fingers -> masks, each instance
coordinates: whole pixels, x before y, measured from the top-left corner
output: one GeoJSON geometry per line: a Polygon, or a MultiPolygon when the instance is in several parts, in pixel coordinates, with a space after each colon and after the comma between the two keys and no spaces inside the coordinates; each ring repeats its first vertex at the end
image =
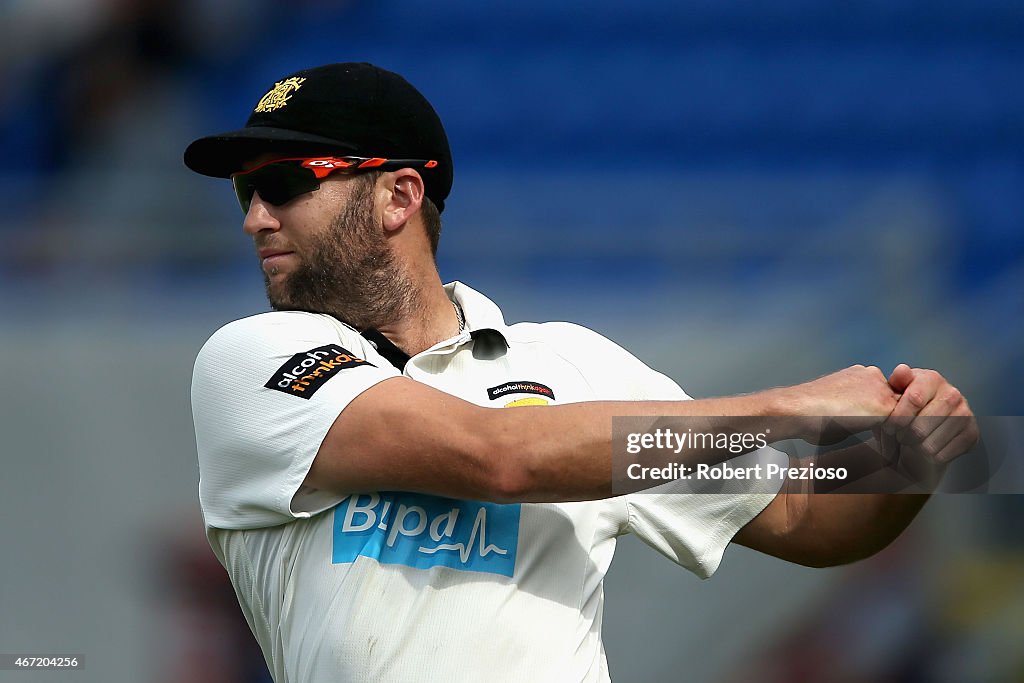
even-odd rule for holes
{"type": "Polygon", "coordinates": [[[889,380],[890,386],[903,392],[891,414],[883,425],[883,432],[894,435],[900,443],[934,462],[946,463],[971,449],[978,440],[977,425],[972,412],[962,394],[935,370],[914,369],[902,364],[893,371],[889,380]]]}
{"type": "Polygon", "coordinates": [[[903,393],[914,378],[913,370],[906,363],[901,363],[894,369],[889,378],[888,382],[894,391],[898,393],[903,393]]]}
{"type": "MultiPolygon", "coordinates": [[[[912,433],[912,439],[926,446],[938,440],[942,439],[944,434],[948,434],[955,424],[965,420],[947,420],[943,419],[953,415],[966,401],[957,389],[945,382],[937,390],[934,397],[919,413],[910,423],[906,430],[912,433]]],[[[940,448],[936,448],[933,452],[937,453],[940,448]]]]}
{"type": "Polygon", "coordinates": [[[966,419],[945,419],[949,416],[931,418],[918,416],[909,427],[896,433],[896,437],[900,443],[917,449],[930,457],[934,457],[946,447],[966,426],[966,419]]]}
{"type": "Polygon", "coordinates": [[[979,436],[976,423],[972,417],[969,427],[962,430],[938,453],[934,457],[935,461],[941,463],[948,463],[972,449],[977,443],[979,436]]]}
{"type": "Polygon", "coordinates": [[[952,436],[944,445],[939,446],[943,440],[937,439],[930,448],[938,448],[932,456],[936,462],[947,463],[969,451],[976,445],[980,436],[976,419],[965,400],[962,405],[957,409],[947,422],[951,423],[950,432],[952,436]]]}
{"type": "MultiPolygon", "coordinates": [[[[949,385],[941,375],[934,370],[914,369],[901,370],[902,366],[898,366],[890,379],[896,377],[897,385],[902,387],[902,394],[889,416],[884,428],[891,434],[907,429],[916,417],[932,402],[940,388],[949,385]],[[912,375],[912,379],[904,385],[905,377],[908,372],[912,375]]],[[[936,406],[935,413],[939,410],[936,406]]]]}

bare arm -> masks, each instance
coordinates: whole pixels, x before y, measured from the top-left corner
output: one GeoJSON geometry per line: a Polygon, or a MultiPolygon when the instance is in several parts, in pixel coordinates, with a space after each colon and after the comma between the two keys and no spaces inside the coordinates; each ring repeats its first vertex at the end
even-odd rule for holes
{"type": "MultiPolygon", "coordinates": [[[[338,417],[321,446],[305,482],[311,486],[340,493],[374,490],[405,490],[453,497],[509,502],[588,500],[612,496],[612,416],[671,416],[704,418],[709,430],[729,431],[737,416],[813,417],[822,415],[885,416],[895,406],[896,398],[878,369],[855,366],[802,385],[736,397],[670,402],[597,402],[503,409],[483,408],[408,379],[394,378],[376,385],[352,401],[338,417]]],[[[690,462],[723,461],[736,453],[690,452],[690,462]]],[[[803,430],[783,438],[817,438],[818,421],[811,419],[803,430]]]]}
{"type": "MultiPolygon", "coordinates": [[[[761,513],[740,530],[734,538],[736,543],[791,562],[812,567],[824,567],[845,564],[869,557],[889,545],[909,524],[928,499],[928,493],[824,493],[806,489],[803,485],[808,482],[787,481],[785,487],[761,513]]],[[[882,475],[893,473],[886,464],[878,463],[879,451],[876,442],[872,441],[830,454],[815,464],[824,467],[857,463],[882,475]]]]}
{"type": "MultiPolygon", "coordinates": [[[[816,493],[803,490],[794,481],[735,536],[737,543],[786,560],[809,566],[824,567],[848,563],[868,557],[889,545],[911,522],[929,498],[929,493],[833,493],[816,493]]],[[[978,440],[977,426],[966,400],[939,374],[930,370],[913,370],[903,364],[894,371],[888,382],[901,396],[889,418],[876,433],[876,440],[826,456],[829,460],[857,463],[866,471],[883,476],[900,477],[901,464],[913,472],[904,480],[916,490],[931,490],[939,481],[948,462],[971,449],[978,440]]]]}

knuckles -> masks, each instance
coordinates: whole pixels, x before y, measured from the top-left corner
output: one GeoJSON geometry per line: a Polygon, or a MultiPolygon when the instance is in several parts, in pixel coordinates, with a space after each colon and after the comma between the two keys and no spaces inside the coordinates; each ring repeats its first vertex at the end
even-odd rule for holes
{"type": "Polygon", "coordinates": [[[856,364],[838,373],[839,386],[855,391],[867,391],[873,393],[877,414],[889,416],[886,420],[889,432],[900,443],[933,462],[948,462],[971,450],[980,438],[978,426],[967,400],[959,389],[951,384],[942,374],[933,369],[909,368],[912,376],[902,392],[897,392],[879,367],[856,364]],[[938,414],[930,418],[919,414],[923,411],[928,414],[933,408],[938,414]],[[956,425],[940,424],[951,418],[956,418],[956,425]],[[938,404],[944,408],[938,411],[938,404]]]}
{"type": "Polygon", "coordinates": [[[963,397],[960,391],[955,387],[949,385],[949,388],[942,393],[941,400],[946,403],[952,406],[955,406],[961,403],[963,397]]]}
{"type": "Polygon", "coordinates": [[[918,389],[910,390],[908,389],[903,395],[904,399],[914,408],[918,410],[922,409],[926,405],[927,401],[925,399],[923,394],[918,389]]]}
{"type": "MultiPolygon", "coordinates": [[[[944,414],[964,417],[972,415],[965,398],[959,390],[953,386],[937,371],[932,369],[910,368],[913,378],[902,393],[895,391],[880,367],[872,365],[854,364],[830,376],[820,386],[834,396],[837,391],[858,393],[865,398],[873,393],[873,397],[867,405],[873,403],[875,408],[872,412],[889,416],[888,421],[897,429],[905,431],[915,417],[933,401],[940,401],[950,408],[944,414]]],[[[928,435],[921,433],[914,436],[908,433],[905,437],[920,440],[928,435]]]]}
{"type": "Polygon", "coordinates": [[[924,424],[916,422],[910,426],[909,430],[912,441],[923,443],[927,438],[930,432],[929,432],[924,424]]]}

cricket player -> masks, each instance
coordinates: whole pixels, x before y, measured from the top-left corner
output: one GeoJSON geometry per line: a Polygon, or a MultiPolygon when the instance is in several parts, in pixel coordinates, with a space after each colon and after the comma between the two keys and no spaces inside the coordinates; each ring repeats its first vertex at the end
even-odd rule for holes
{"type": "MultiPolygon", "coordinates": [[[[613,465],[613,417],[649,416],[650,426],[733,435],[753,418],[782,420],[779,437],[822,441],[822,415],[850,429],[870,428],[887,447],[852,446],[848,462],[916,457],[937,470],[972,446],[978,436],[966,399],[937,372],[900,365],[887,377],[876,367],[853,366],[807,383],[740,396],[693,400],[673,381],[590,329],[568,323],[506,323],[498,305],[460,281],[442,285],[435,262],[444,207],[453,183],[453,159],[442,123],[428,101],[401,76],[368,64],[345,63],[307,69],[278,79],[260,94],[244,128],[193,141],[184,154],[189,169],[233,183],[273,311],[231,322],[215,332],[199,353],[193,376],[192,401],[200,468],[200,500],[211,546],[231,577],[240,605],[277,683],[452,681],[608,682],[601,634],[603,583],[618,537],[631,532],[673,562],[703,578],[714,573],[731,541],[803,566],[831,566],[867,557],[894,540],[924,505],[925,495],[823,495],[800,483],[758,476],[717,481],[712,492],[682,487],[682,481],[645,482],[620,496],[623,473],[613,465]]],[[[789,457],[767,446],[738,454],[706,443],[673,454],[685,467],[727,462],[738,467],[787,467],[789,457]]],[[[497,213],[506,199],[496,195],[490,204],[497,213]]]]}

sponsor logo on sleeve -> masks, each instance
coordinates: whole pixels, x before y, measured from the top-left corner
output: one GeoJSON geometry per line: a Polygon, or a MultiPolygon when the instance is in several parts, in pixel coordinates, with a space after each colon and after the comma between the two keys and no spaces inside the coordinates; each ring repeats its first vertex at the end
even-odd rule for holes
{"type": "Polygon", "coordinates": [[[309,399],[332,377],[344,369],[363,366],[376,367],[371,363],[358,357],[339,345],[331,344],[312,349],[308,351],[294,355],[283,365],[278,370],[264,386],[300,398],[309,399]]]}
{"type": "Polygon", "coordinates": [[[369,494],[353,494],[342,500],[334,509],[332,564],[352,563],[359,556],[372,558],[383,564],[399,564],[419,569],[446,567],[458,570],[512,576],[516,562],[521,505],[459,500],[429,495],[398,492],[382,492],[369,494]]]}
{"type": "Polygon", "coordinates": [[[551,400],[555,400],[553,390],[547,386],[538,382],[526,381],[512,381],[487,389],[487,393],[490,400],[496,400],[504,396],[511,394],[535,394],[551,400]]]}

